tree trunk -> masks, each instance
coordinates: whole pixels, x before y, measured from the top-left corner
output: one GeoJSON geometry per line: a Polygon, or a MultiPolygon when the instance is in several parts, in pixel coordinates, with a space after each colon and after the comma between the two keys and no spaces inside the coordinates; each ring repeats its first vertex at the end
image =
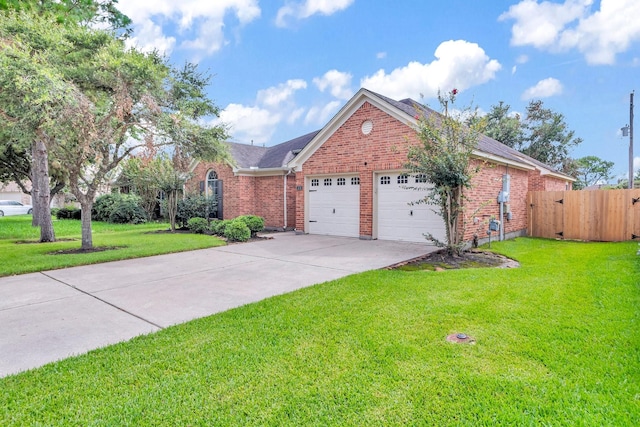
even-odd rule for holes
{"type": "Polygon", "coordinates": [[[32,149],[32,183],[33,187],[32,191],[33,207],[33,224],[40,227],[40,242],[51,242],[55,241],[55,236],[51,214],[50,205],[50,193],[48,163],[48,154],[46,145],[42,139],[38,138],[34,143],[32,149]]]}
{"type": "Polygon", "coordinates": [[[93,199],[88,197],[83,197],[80,199],[81,209],[81,228],[82,234],[81,241],[82,239],[81,248],[83,250],[88,250],[93,248],[92,238],[91,219],[91,215],[93,203],[93,199]]]}
{"type": "Polygon", "coordinates": [[[170,223],[171,231],[174,232],[176,227],[177,203],[177,191],[171,189],[167,194],[167,207],[170,223]]]}

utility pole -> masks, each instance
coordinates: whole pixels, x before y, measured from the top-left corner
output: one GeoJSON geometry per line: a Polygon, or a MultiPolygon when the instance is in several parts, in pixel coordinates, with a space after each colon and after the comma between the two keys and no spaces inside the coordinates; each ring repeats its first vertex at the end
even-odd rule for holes
{"type": "Polygon", "coordinates": [[[633,190],[634,185],[633,162],[634,162],[633,141],[633,129],[634,113],[633,108],[634,90],[630,94],[630,117],[629,134],[630,138],[629,151],[629,178],[628,182],[629,182],[628,188],[633,190]]]}

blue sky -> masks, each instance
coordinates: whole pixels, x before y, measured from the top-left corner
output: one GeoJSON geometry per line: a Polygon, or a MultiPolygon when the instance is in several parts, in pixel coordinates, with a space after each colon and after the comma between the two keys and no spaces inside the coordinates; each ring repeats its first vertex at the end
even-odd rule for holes
{"type": "MultiPolygon", "coordinates": [[[[180,0],[119,0],[120,9],[134,20],[132,43],[141,49],[157,49],[167,54],[176,65],[191,60],[214,75],[209,94],[223,110],[221,119],[229,125],[233,141],[271,146],[322,127],[361,86],[395,99],[413,98],[435,107],[437,90],[459,89],[459,106],[472,102],[485,112],[502,100],[516,112],[523,112],[530,99],[542,99],[545,106],[563,114],[567,123],[584,142],[571,153],[573,157],[593,155],[615,162],[614,175],[627,177],[629,138],[621,135],[620,128],[629,123],[629,93],[640,88],[640,0],[563,0],[547,1],[525,0],[459,0],[439,1],[417,0],[180,0]]],[[[640,169],[640,137],[635,137],[635,169],[640,169]]],[[[635,123],[636,135],[640,135],[639,123],[635,123]]]]}

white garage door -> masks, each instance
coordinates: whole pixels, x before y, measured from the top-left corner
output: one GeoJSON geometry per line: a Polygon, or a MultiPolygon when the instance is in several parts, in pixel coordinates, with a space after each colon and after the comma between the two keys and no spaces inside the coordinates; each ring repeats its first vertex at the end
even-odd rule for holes
{"type": "Polygon", "coordinates": [[[430,243],[422,234],[430,233],[443,242],[445,238],[445,225],[442,217],[435,213],[436,206],[422,203],[412,205],[408,204],[423,198],[426,192],[404,187],[426,187],[427,185],[420,177],[399,173],[381,173],[376,176],[377,200],[377,232],[379,240],[392,240],[430,243]]]}
{"type": "Polygon", "coordinates": [[[310,178],[308,189],[309,217],[309,234],[315,234],[354,237],[359,237],[359,221],[360,187],[359,176],[333,176],[327,177],[310,178]]]}

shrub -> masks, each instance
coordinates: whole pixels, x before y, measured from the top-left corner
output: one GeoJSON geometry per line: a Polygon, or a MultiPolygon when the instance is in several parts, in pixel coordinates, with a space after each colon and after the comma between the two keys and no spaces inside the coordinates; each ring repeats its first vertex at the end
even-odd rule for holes
{"type": "Polygon", "coordinates": [[[122,198],[121,194],[113,193],[115,194],[107,194],[99,196],[94,202],[92,212],[92,220],[97,221],[103,221],[107,222],[112,214],[114,205],[122,198]]]}
{"type": "Polygon", "coordinates": [[[212,221],[209,227],[212,233],[219,236],[224,236],[225,234],[225,230],[227,226],[231,221],[229,220],[215,220],[213,221],[212,221]]]}
{"type": "Polygon", "coordinates": [[[51,208],[50,213],[51,211],[51,215],[57,218],[57,214],[60,209],[61,208],[51,208]]]}
{"type": "Polygon", "coordinates": [[[215,199],[201,195],[192,194],[187,196],[183,199],[178,201],[177,207],[176,222],[183,226],[187,226],[189,220],[196,217],[203,218],[208,218],[216,210],[217,206],[215,199]]]}
{"type": "Polygon", "coordinates": [[[233,241],[244,242],[248,240],[251,236],[251,232],[245,223],[245,222],[237,218],[228,223],[225,228],[224,235],[228,240],[233,241]]]}
{"type": "Polygon", "coordinates": [[[137,224],[146,222],[146,213],[141,206],[139,197],[134,195],[120,195],[120,197],[112,207],[111,212],[107,221],[114,223],[124,223],[137,224]]]}
{"type": "Polygon", "coordinates": [[[81,209],[74,206],[66,206],[59,209],[56,213],[56,219],[70,219],[81,220],[81,209]]]}
{"type": "Polygon", "coordinates": [[[206,218],[195,217],[190,219],[189,219],[187,223],[187,228],[193,232],[197,234],[204,234],[208,229],[208,224],[206,218]]]}
{"type": "Polygon", "coordinates": [[[247,226],[250,230],[253,237],[256,233],[262,231],[264,228],[264,218],[254,215],[244,215],[237,218],[242,220],[247,226]]]}

